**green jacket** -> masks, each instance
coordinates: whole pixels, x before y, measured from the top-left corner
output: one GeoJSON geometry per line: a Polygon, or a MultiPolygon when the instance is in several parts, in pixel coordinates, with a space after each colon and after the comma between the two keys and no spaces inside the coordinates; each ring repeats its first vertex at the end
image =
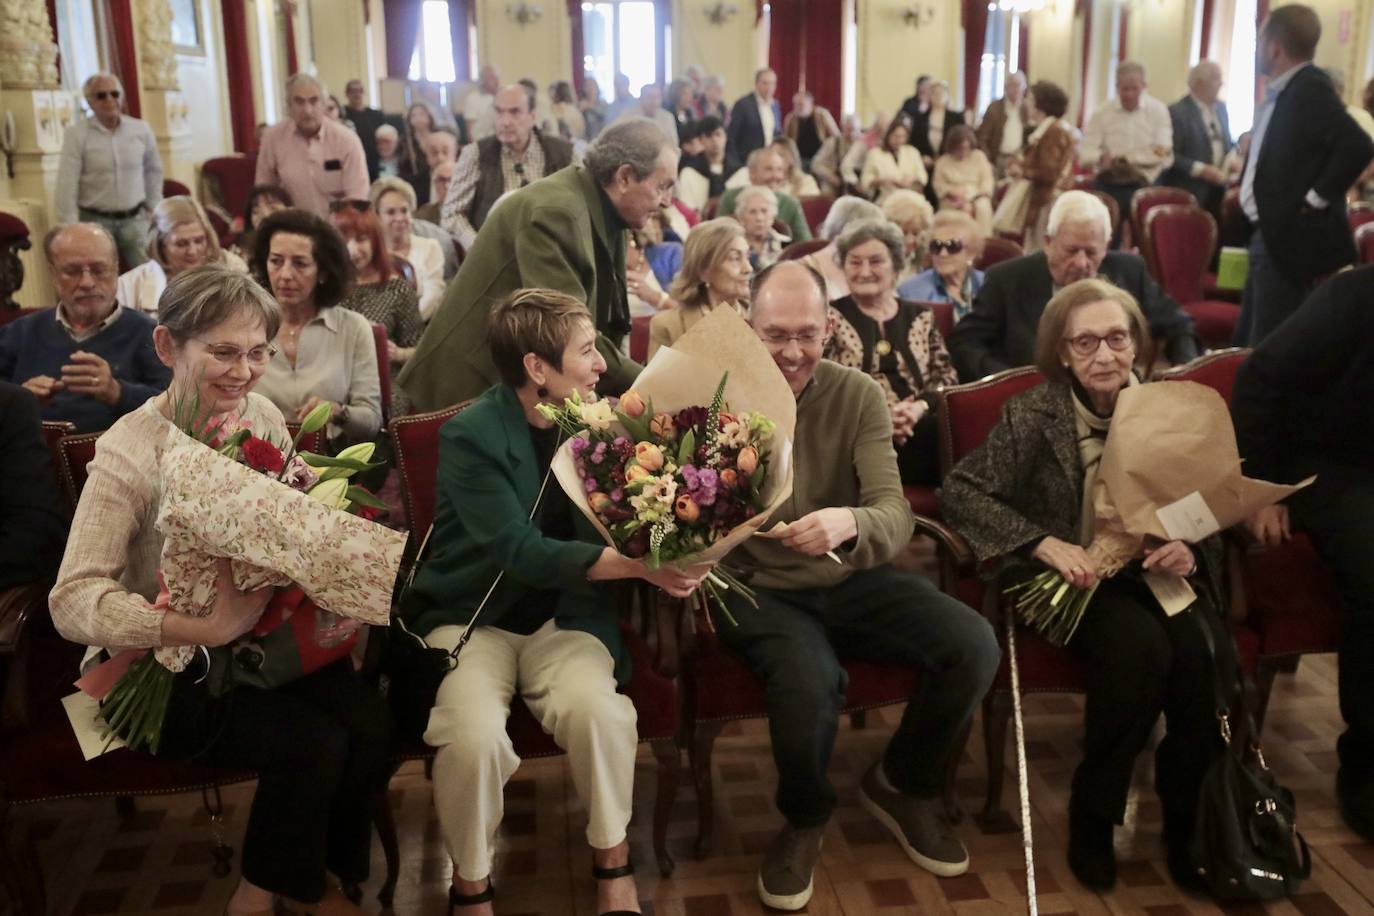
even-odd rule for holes
{"type": "Polygon", "coordinates": [[[587,303],[601,334],[597,346],[609,365],[600,387],[604,394],[619,394],[630,386],[641,367],[620,354],[618,346],[628,328],[628,314],[623,233],[609,237],[602,194],[585,168],[575,164],[514,193],[491,212],[418,344],[418,349],[396,380],[414,410],[435,410],[476,397],[500,380],[489,351],[486,324],[491,308],[517,289],[536,287],[559,290],[587,303]]]}
{"type": "MultiPolygon", "coordinates": [[[[516,600],[533,589],[558,589],[555,618],[559,628],[586,631],[602,641],[616,660],[616,679],[624,684],[629,677],[629,657],[622,644],[614,605],[603,590],[587,580],[587,572],[605,549],[588,524],[578,529],[591,535],[588,541],[566,541],[547,538],[529,517],[543,483],[522,407],[509,385],[494,386],[441,428],[434,528],[429,552],[406,597],[403,612],[421,636],[442,625],[466,625],[499,572],[505,572],[479,618],[479,625],[495,625],[516,600]]],[[[550,475],[547,486],[559,487],[558,481],[550,475]]]]}
{"type": "MultiPolygon", "coordinates": [[[[792,242],[811,240],[813,237],[799,202],[796,197],[786,192],[775,192],[778,203],[777,219],[789,226],[792,242]]],[[[733,188],[724,192],[719,201],[718,216],[734,215],[737,199],[743,188],[733,188]]]]}

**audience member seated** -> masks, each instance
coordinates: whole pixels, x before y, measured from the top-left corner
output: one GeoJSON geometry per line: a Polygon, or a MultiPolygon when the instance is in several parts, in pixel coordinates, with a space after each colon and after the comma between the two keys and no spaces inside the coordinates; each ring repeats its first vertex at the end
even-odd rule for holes
{"type": "Polygon", "coordinates": [[[39,406],[34,394],[18,385],[0,381],[0,472],[4,475],[5,485],[0,494],[0,591],[21,585],[50,583],[58,568],[66,539],[67,523],[62,510],[49,452],[43,436],[39,406]]]}
{"type": "Polygon", "coordinates": [[[626,253],[626,276],[632,317],[650,316],[663,309],[674,307],[671,298],[667,292],[681,268],[683,255],[683,244],[675,241],[665,241],[662,212],[652,215],[642,230],[630,230],[626,253]]]}
{"type": "Polygon", "coordinates": [[[723,77],[716,75],[707,75],[702,82],[702,92],[697,101],[698,114],[702,117],[713,117],[717,119],[723,124],[728,120],[730,107],[725,101],[725,83],[723,77]]]}
{"type": "Polygon", "coordinates": [[[246,263],[252,256],[257,226],[270,214],[293,206],[292,201],[288,192],[278,186],[270,185],[259,185],[252,188],[246,200],[243,214],[241,218],[242,230],[236,237],[232,246],[233,253],[246,263]]]}
{"type": "Polygon", "coordinates": [[[656,124],[676,149],[678,144],[677,122],[673,115],[662,107],[662,91],[657,84],[646,84],[641,90],[637,104],[625,109],[616,120],[624,120],[635,117],[643,118],[656,124]]]}
{"type": "Polygon", "coordinates": [[[903,119],[894,119],[885,133],[881,144],[870,151],[864,161],[860,182],[862,192],[881,203],[888,195],[898,190],[912,190],[922,193],[929,177],[919,151],[908,143],[911,136],[911,125],[903,119]]]}
{"type": "Polygon", "coordinates": [[[565,167],[573,161],[572,145],[561,138],[546,135],[535,128],[534,98],[523,86],[505,87],[496,94],[496,134],[465,148],[460,156],[447,197],[443,202],[441,225],[468,251],[497,198],[565,167]]]}
{"type": "Polygon", "coordinates": [[[899,190],[891,193],[884,200],[881,206],[884,216],[903,231],[905,264],[898,278],[900,282],[924,270],[927,257],[926,238],[935,210],[922,194],[911,190],[899,190]]]}
{"type": "Polygon", "coordinates": [[[690,80],[675,80],[669,84],[663,107],[673,116],[680,143],[683,139],[689,127],[697,118],[695,107],[695,89],[690,80]]]}
{"type": "Polygon", "coordinates": [[[928,109],[913,118],[909,126],[909,141],[917,150],[927,171],[932,169],[936,157],[943,148],[944,138],[955,126],[965,125],[965,117],[963,111],[952,111],[948,109],[949,93],[948,83],[942,80],[934,80],[928,86],[928,109]]]}
{"type": "Polygon", "coordinates": [[[810,162],[810,169],[822,192],[838,198],[851,188],[858,188],[859,172],[846,173],[842,167],[855,144],[859,142],[861,133],[857,116],[848,113],[841,118],[837,133],[826,139],[810,162]]]}
{"type": "Polygon", "coordinates": [[[737,159],[748,160],[754,151],[765,147],[782,132],[782,119],[780,106],[775,97],[778,79],[773,69],[763,68],[755,73],[753,91],[737,100],[732,107],[729,117],[724,119],[727,127],[729,149],[737,159]]]}
{"type": "Polygon", "coordinates": [[[460,664],[444,677],[423,738],[437,750],[433,771],[435,804],[444,841],[454,865],[449,912],[490,914],[495,838],[503,816],[503,788],[520,764],[505,727],[515,692],[567,755],[575,790],[588,810],[587,841],[592,848],[598,912],[639,913],[625,832],[631,816],[637,738],[635,706],[616,688],[629,680],[630,660],[619,633],[615,604],[597,582],[642,578],[680,599],[691,595],[710,567],[681,570],[669,564],[653,570],[605,545],[584,525],[549,469],[562,438],[557,427],[535,408],[594,388],[607,365],[595,348],[597,333],[583,301],[551,290],[522,290],[493,309],[489,335],[493,359],[503,380],[441,429],[433,553],[420,570],[403,611],[431,647],[451,650],[475,621],[460,664]]]}
{"type": "Polygon", "coordinates": [[[900,283],[897,293],[901,299],[923,302],[948,302],[953,304],[956,322],[970,313],[974,299],[983,285],[984,274],[972,266],[982,250],[985,237],[980,227],[966,213],[956,210],[946,210],[936,214],[932,221],[928,248],[933,266],[900,283]]]}
{"type": "Polygon", "coordinates": [[[1042,313],[1055,291],[1079,280],[1101,277],[1132,295],[1147,319],[1148,331],[1139,346],[1152,349],[1154,339],[1162,342],[1167,360],[1177,365],[1192,360],[1200,353],[1191,318],[1156,284],[1139,255],[1107,251],[1110,235],[1110,216],[1105,204],[1088,191],[1063,192],[1051,210],[1043,251],[1004,261],[990,268],[974,301],[973,310],[959,322],[949,342],[959,377],[970,381],[1010,367],[1033,365],[1037,331],[1042,313]]]}
{"type": "Polygon", "coordinates": [[[318,78],[308,73],[297,72],[286,81],[285,91],[289,117],[267,129],[263,135],[256,163],[255,185],[278,185],[287,191],[295,206],[324,217],[332,203],[342,200],[366,198],[368,171],[364,149],[356,133],[340,122],[326,118],[323,111],[326,94],[318,78]]]}
{"type": "Polygon", "coordinates": [[[442,202],[434,186],[434,171],[445,163],[456,164],[459,156],[460,143],[456,131],[446,126],[442,126],[434,129],[426,139],[423,146],[426,164],[430,178],[430,187],[427,202],[442,202]]]}
{"type": "Polygon", "coordinates": [[[49,231],[43,246],[58,296],[57,308],[38,311],[0,327],[0,380],[22,385],[38,398],[44,419],[73,422],[79,432],[101,431],[166,388],[172,374],[159,360],[153,346],[153,320],[135,310],[122,308],[117,301],[118,255],[113,237],[98,224],[76,223],[49,231]]]}
{"type": "Polygon", "coordinates": [[[892,446],[892,426],[881,386],[863,372],[822,359],[831,325],[821,279],[803,265],[784,262],[755,277],[750,319],[797,398],[793,495],[769,521],[789,523],[781,540],[749,539],[729,556],[730,564],[748,577],[756,593],[757,608],[727,592],[737,626],[720,627],[716,635],[763,681],[772,751],[778,777],[776,804],[786,821],[763,856],[757,887],[763,904],[790,912],[803,908],[811,897],[813,869],[838,795],[827,776],[847,680],[839,659],[866,660],[920,669],[918,685],[887,748],[859,780],[858,797],[918,866],[939,876],[957,876],[968,869],[968,854],[945,817],[940,797],[945,778],[980,700],[991,684],[1001,656],[990,624],[978,613],[940,592],[928,576],[896,569],[890,564],[909,544],[914,521],[902,492],[892,446]],[[827,553],[845,557],[837,564],[827,553]]]}
{"type": "Polygon", "coordinates": [[[1155,753],[1155,785],[1161,802],[1170,873],[1181,886],[1197,884],[1189,855],[1200,785],[1209,765],[1222,748],[1216,724],[1214,663],[1208,641],[1216,647],[1216,671],[1234,670],[1233,643],[1220,615],[1226,606],[1224,554],[1218,535],[1192,547],[1182,540],[1153,544],[1117,574],[1099,581],[1096,562],[1085,548],[1093,539],[1093,487],[1119,392],[1139,382],[1131,367],[1150,337],[1146,319],[1130,293],[1102,280],[1081,280],[1061,289],[1044,309],[1035,346],[1035,364],[1047,381],[1011,399],[985,443],[965,457],[945,479],[942,503],[947,521],[964,536],[990,576],[1026,579],[1049,567],[1078,589],[1099,585],[1067,649],[1083,663],[1086,689],[1083,756],[1072,778],[1069,805],[1069,867],[1091,891],[1109,891],[1117,881],[1112,827],[1123,822],[1135,759],[1148,744],[1161,711],[1167,727],[1155,753]],[[1186,579],[1199,596],[1190,608],[1171,616],[1159,605],[1145,574],[1186,579]],[[1202,625],[1213,631],[1205,641],[1202,625]]]}
{"type": "Polygon", "coordinates": [[[393,177],[408,178],[413,172],[413,165],[405,159],[400,142],[400,133],[393,124],[382,124],[375,129],[374,143],[377,154],[377,162],[376,177],[393,177]]]}
{"type": "MultiPolygon", "coordinates": [[[[378,176],[377,171],[381,166],[383,155],[377,140],[379,128],[386,122],[386,116],[382,111],[369,107],[366,103],[366,87],[361,79],[349,79],[345,86],[346,105],[340,110],[340,116],[352,125],[362,143],[369,166],[369,179],[374,180],[378,176]]],[[[399,134],[393,126],[392,133],[393,141],[398,140],[399,134]]],[[[394,142],[393,151],[387,155],[394,155],[394,142]]]]}
{"type": "Polygon", "coordinates": [[[770,188],[759,186],[751,186],[742,190],[737,199],[737,209],[735,216],[743,226],[750,250],[749,260],[755,272],[775,263],[790,240],[773,226],[777,218],[778,197],[770,188]]]}
{"type": "Polygon", "coordinates": [[[343,238],[355,273],[356,281],[339,305],[363,315],[371,324],[384,326],[388,340],[388,355],[393,373],[412,356],[423,329],[416,292],[398,270],[385,245],[380,221],[372,210],[361,211],[355,208],[342,208],[331,214],[330,222],[343,238]]]}
{"type": "Polygon", "coordinates": [[[993,230],[1021,240],[1027,251],[1037,250],[1045,222],[1060,185],[1072,169],[1076,142],[1074,129],[1064,118],[1068,105],[1068,96],[1057,84],[1039,80],[1030,89],[1029,121],[1032,129],[1023,152],[1007,164],[1006,174],[1012,181],[994,213],[993,230]]]}
{"type": "Polygon", "coordinates": [[[209,264],[217,264],[241,273],[247,273],[247,265],[238,255],[221,249],[217,235],[199,203],[187,196],[176,196],[163,199],[153,212],[146,248],[147,261],[119,276],[116,288],[116,299],[122,306],[152,315],[156,315],[159,299],[169,280],[184,270],[209,264]]]}
{"type": "Polygon", "coordinates": [[[985,235],[991,231],[994,182],[993,168],[982,150],[977,148],[975,135],[971,128],[959,124],[948,131],[943,155],[936,161],[931,180],[941,210],[958,210],[972,216],[985,235]]]}
{"type": "Polygon", "coordinates": [[[467,138],[470,143],[475,143],[493,134],[495,129],[494,97],[501,87],[499,72],[492,64],[486,64],[481,67],[477,84],[469,92],[464,100],[463,111],[463,119],[467,138]]]}
{"type": "Polygon", "coordinates": [[[425,321],[430,318],[444,295],[445,285],[443,277],[444,255],[440,241],[420,235],[415,229],[416,221],[412,218],[416,199],[412,189],[406,182],[393,178],[383,178],[374,183],[371,189],[371,205],[380,219],[390,254],[406,259],[414,269],[418,286],[420,312],[425,321]]]}
{"type": "MultiPolygon", "coordinates": [[[[788,226],[789,234],[793,241],[809,240],[813,237],[797,198],[786,190],[786,162],[783,154],[770,144],[750,153],[746,174],[748,179],[744,186],[764,186],[773,191],[777,199],[778,218],[788,226]]],[[[734,214],[738,198],[744,187],[728,188],[719,199],[718,215],[725,216],[734,214]]]]}
{"type": "Polygon", "coordinates": [[[586,122],[576,103],[573,88],[567,80],[559,80],[549,84],[550,114],[557,129],[557,136],[573,145],[587,140],[587,131],[586,122]]]}
{"type": "Polygon", "coordinates": [[[606,114],[606,125],[614,124],[626,110],[635,106],[638,100],[631,91],[628,77],[623,73],[616,73],[613,78],[613,101],[607,105],[606,114]]]}
{"type": "Polygon", "coordinates": [[[1173,145],[1172,161],[1161,177],[1161,183],[1185,189],[1192,193],[1201,206],[1220,221],[1222,200],[1228,183],[1224,163],[1233,146],[1226,103],[1218,98],[1224,80],[1221,67],[1213,61],[1203,60],[1193,67],[1188,74],[1189,93],[1169,107],[1173,145]]]}
{"type": "Polygon", "coordinates": [[[331,419],[327,428],[330,441],[347,444],[372,439],[381,427],[382,417],[376,347],[370,321],[357,312],[335,307],[345,298],[354,280],[354,269],[344,240],[329,222],[305,211],[292,208],[268,217],[260,229],[251,266],[257,279],[273,296],[282,313],[273,354],[259,381],[260,393],[274,403],[290,421],[299,422],[323,401],[331,404],[331,419]]]}
{"type": "MultiPolygon", "coordinates": [[[[425,222],[439,228],[442,220],[442,202],[447,196],[456,168],[456,163],[442,162],[431,172],[431,180],[434,196],[428,203],[418,206],[413,214],[415,223],[425,222]]],[[[452,236],[445,232],[447,238],[452,239],[452,236]]]]}
{"type": "Polygon", "coordinates": [[[650,360],[659,347],[672,345],[707,313],[718,306],[732,307],[743,312],[748,301],[749,279],[753,272],[750,262],[750,249],[743,227],[733,218],[724,217],[699,223],[691,232],[684,247],[682,267],[671,288],[671,298],[676,306],[659,312],[651,320],[647,356],[650,360]]]}
{"type": "Polygon", "coordinates": [[[232,916],[270,914],[281,905],[322,916],[351,916],[365,912],[348,902],[326,872],[348,883],[362,882],[368,875],[372,834],[370,801],[388,783],[390,720],[385,701],[342,660],[275,690],[240,685],[224,696],[213,696],[206,683],[207,664],[193,648],[226,646],[253,628],[272,594],[270,587],[247,593],[237,590],[224,560],[209,616],[190,616],[170,607],[154,607],[163,539],[155,523],[160,499],[159,462],[172,425],[173,403],[196,400],[204,414],[197,421],[221,417],[227,427],[249,424],[257,435],[283,442],[289,437],[280,411],[252,390],[268,364],[278,320],[278,308],[252,278],[211,265],[183,273],[172,281],[161,303],[156,338],[157,355],[172,375],[172,388],[120,419],[99,441],[76,512],[50,607],[54,624],[65,639],[113,650],[176,647],[186,668],[173,679],[157,756],[260,774],[241,848],[241,878],[224,912],[232,916]]]}
{"type": "Polygon", "coordinates": [[[606,125],[608,106],[600,92],[599,83],[591,74],[585,74],[577,104],[585,123],[586,139],[591,143],[606,125]]]}
{"type": "Polygon", "coordinates": [[[782,136],[774,139],[770,145],[775,148],[782,154],[784,162],[784,189],[795,197],[818,196],[820,192],[816,180],[803,170],[802,161],[796,143],[790,137],[782,136]]]}
{"type": "Polygon", "coordinates": [[[1154,183],[1173,158],[1173,129],[1168,107],[1146,91],[1146,74],[1143,65],[1127,60],[1118,66],[1116,72],[1117,95],[1096,109],[1088,122],[1079,154],[1080,161],[1095,168],[1094,188],[1108,194],[1116,200],[1121,214],[1129,214],[1131,198],[1136,190],[1154,183]]]}
{"type": "Polygon", "coordinates": [[[742,168],[741,163],[732,156],[727,149],[725,128],[719,119],[709,115],[696,122],[696,130],[701,138],[702,152],[696,155],[683,155],[679,164],[680,171],[677,192],[677,198],[698,212],[703,210],[710,199],[720,197],[725,191],[726,181],[742,168]]]}
{"type": "Polygon", "coordinates": [[[1368,842],[1374,842],[1374,673],[1374,540],[1369,537],[1368,521],[1374,511],[1374,456],[1369,447],[1374,421],[1374,336],[1368,333],[1368,308],[1374,294],[1374,265],[1336,274],[1310,294],[1297,311],[1259,344],[1237,373],[1232,403],[1238,446],[1248,477],[1293,484],[1315,473],[1315,483],[1253,517],[1247,525],[1259,543],[1271,546],[1289,538],[1291,531],[1305,531],[1333,572],[1343,611],[1338,658],[1339,709],[1348,729],[1337,740],[1336,794],[1345,823],[1368,842]]]}
{"type": "Polygon", "coordinates": [[[1027,82],[1025,74],[1019,71],[1006,75],[1004,97],[990,102],[977,129],[977,139],[982,150],[994,165],[996,176],[1000,179],[1005,173],[1007,163],[1021,152],[1031,131],[1027,93],[1027,82]]]}
{"type": "Polygon", "coordinates": [[[837,199],[832,205],[819,229],[819,237],[830,242],[825,247],[797,259],[801,263],[817,271],[826,282],[828,301],[832,302],[849,294],[845,272],[841,265],[837,247],[835,242],[848,226],[860,220],[885,219],[884,211],[872,202],[860,197],[847,195],[837,199]]]}
{"type": "Polygon", "coordinates": [[[822,106],[816,106],[813,94],[808,91],[800,91],[793,96],[793,110],[784,118],[783,135],[795,144],[800,158],[799,170],[809,170],[814,157],[826,140],[839,134],[839,129],[831,112],[822,106]]]}
{"type": "Polygon", "coordinates": [[[891,417],[892,433],[902,483],[937,486],[940,474],[934,394],[936,387],[959,382],[931,310],[898,296],[895,279],[904,254],[900,229],[885,220],[867,220],[852,224],[836,242],[851,294],[833,303],[834,326],[824,351],[825,358],[871,375],[881,385],[891,417]]]}
{"type": "Polygon", "coordinates": [[[438,115],[428,102],[418,99],[407,109],[405,129],[403,140],[403,153],[412,166],[412,174],[406,179],[414,189],[419,203],[428,203],[430,199],[431,181],[427,157],[427,142],[431,133],[439,127],[438,115]]]}

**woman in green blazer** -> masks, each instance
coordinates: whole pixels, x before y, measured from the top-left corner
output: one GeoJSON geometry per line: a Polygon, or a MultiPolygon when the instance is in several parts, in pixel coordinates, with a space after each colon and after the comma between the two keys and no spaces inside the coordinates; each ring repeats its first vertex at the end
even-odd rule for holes
{"type": "Polygon", "coordinates": [[[589,810],[588,840],[593,849],[599,913],[639,912],[626,841],[637,740],[635,709],[617,688],[630,674],[612,603],[597,582],[640,577],[679,598],[690,595],[708,570],[650,569],[599,542],[548,470],[559,443],[559,430],[537,412],[539,403],[559,404],[575,391],[591,393],[605,368],[590,315],[583,302],[553,290],[519,290],[493,310],[488,330],[494,362],[503,379],[442,428],[432,553],[417,576],[405,610],[431,646],[452,649],[479,608],[480,616],[458,666],[442,682],[424,739],[438,749],[433,772],[438,819],[455,866],[449,910],[467,916],[491,913],[493,841],[503,813],[503,787],[520,763],[505,730],[510,704],[517,691],[542,726],[568,754],[574,784],[589,810]]]}

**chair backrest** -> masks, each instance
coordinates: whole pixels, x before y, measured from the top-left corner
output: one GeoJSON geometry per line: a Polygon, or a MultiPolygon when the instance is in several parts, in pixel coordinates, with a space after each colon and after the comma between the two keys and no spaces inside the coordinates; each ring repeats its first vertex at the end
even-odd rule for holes
{"type": "MultiPolygon", "coordinates": [[[[324,454],[327,446],[324,430],[320,430],[302,437],[298,447],[299,451],[317,454],[324,454]]],[[[289,437],[293,443],[300,432],[300,424],[295,422],[287,422],[286,425],[289,437]]]]}
{"type": "Polygon", "coordinates": [[[373,323],[372,328],[377,360],[384,425],[390,415],[391,393],[391,382],[388,338],[386,328],[382,325],[373,323]]]}
{"type": "Polygon", "coordinates": [[[392,257],[394,270],[418,293],[419,286],[416,272],[412,264],[406,259],[402,257],[393,255],[392,257]]]}
{"type": "Polygon", "coordinates": [[[1152,251],[1157,268],[1156,275],[1162,288],[1180,304],[1203,300],[1204,277],[1216,244],[1218,230],[1214,218],[1201,208],[1191,205],[1163,204],[1151,207],[1146,219],[1142,243],[1147,250],[1152,251]]]}
{"type": "Polygon", "coordinates": [[[101,432],[62,436],[59,441],[63,486],[69,504],[74,507],[78,503],[87,478],[87,466],[95,456],[96,444],[101,432]]]}
{"type": "Polygon", "coordinates": [[[180,181],[173,179],[165,179],[163,183],[163,198],[175,196],[192,196],[190,188],[180,181]]]}
{"type": "Polygon", "coordinates": [[[780,261],[800,259],[827,246],[829,242],[824,239],[812,239],[801,241],[795,241],[785,247],[778,257],[780,261]]]}
{"type": "Polygon", "coordinates": [[[709,220],[715,218],[718,212],[719,204],[719,196],[709,198],[701,211],[701,216],[702,220],[709,220]]]}
{"type": "Polygon", "coordinates": [[[1146,186],[1135,191],[1130,200],[1130,218],[1134,235],[1137,245],[1141,250],[1151,274],[1157,277],[1157,271],[1143,242],[1147,217],[1150,210],[1159,205],[1170,204],[1199,206],[1197,199],[1191,192],[1181,188],[1165,186],[1146,186]]]}
{"type": "Polygon", "coordinates": [[[947,340],[953,331],[955,323],[955,314],[952,302],[916,301],[916,305],[930,309],[933,314],[934,323],[941,336],[947,340]]]}
{"type": "Polygon", "coordinates": [[[1363,226],[1374,222],[1374,206],[1365,201],[1359,201],[1349,204],[1347,215],[1352,232],[1357,231],[1363,226]]]}
{"type": "Polygon", "coordinates": [[[1022,245],[1013,240],[996,236],[989,236],[984,242],[982,251],[974,263],[975,269],[983,271],[1000,262],[1022,256],[1024,252],[1022,245]]]}
{"type": "Polygon", "coordinates": [[[433,522],[436,502],[436,484],[439,453],[439,432],[442,426],[467,406],[466,402],[436,411],[394,418],[389,427],[396,467],[401,479],[401,493],[409,530],[413,533],[412,544],[417,544],[433,522]]]}
{"type": "Polygon", "coordinates": [[[1159,376],[1160,380],[1177,381],[1190,381],[1205,385],[1217,391],[1229,405],[1231,400],[1236,372],[1250,353],[1249,348],[1229,348],[1212,351],[1185,364],[1168,369],[1159,376]]]}
{"type": "Polygon", "coordinates": [[[817,233],[821,224],[825,219],[835,199],[829,195],[810,195],[797,198],[804,218],[812,233],[817,233]]]}
{"type": "Polygon", "coordinates": [[[650,336],[650,326],[653,316],[641,316],[632,318],[632,325],[630,333],[629,354],[631,359],[642,365],[646,363],[650,336]]]}
{"type": "Polygon", "coordinates": [[[217,188],[219,202],[228,213],[238,217],[243,213],[248,197],[254,184],[256,161],[256,155],[237,155],[207,159],[202,165],[201,172],[203,178],[211,180],[217,188]]]}
{"type": "Polygon", "coordinates": [[[69,502],[64,479],[61,441],[64,437],[75,435],[75,425],[66,421],[42,421],[42,433],[49,457],[49,463],[54,483],[61,491],[69,513],[75,506],[69,502]]]}
{"type": "Polygon", "coordinates": [[[1374,221],[1360,226],[1355,230],[1355,241],[1358,253],[1359,262],[1363,264],[1374,263],[1374,221]]]}
{"type": "Polygon", "coordinates": [[[970,383],[937,389],[942,474],[947,474],[962,458],[980,445],[1000,419],[1003,406],[1010,398],[1044,381],[1042,374],[1034,367],[1016,367],[970,383]]]}
{"type": "Polygon", "coordinates": [[[232,227],[232,220],[224,210],[215,204],[211,203],[204,206],[207,217],[222,248],[228,248],[236,237],[232,227]]]}

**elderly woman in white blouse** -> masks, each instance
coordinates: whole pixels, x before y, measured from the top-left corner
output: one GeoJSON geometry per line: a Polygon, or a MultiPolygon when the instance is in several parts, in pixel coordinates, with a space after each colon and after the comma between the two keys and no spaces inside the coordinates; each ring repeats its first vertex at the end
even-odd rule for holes
{"type": "Polygon", "coordinates": [[[281,310],[281,321],[275,340],[276,350],[258,384],[258,391],[274,403],[290,421],[299,422],[321,402],[331,403],[330,440],[348,443],[370,440],[377,435],[383,419],[375,337],[371,323],[359,313],[338,306],[354,283],[354,269],[342,236],[323,218],[301,209],[287,209],[270,215],[259,227],[251,266],[260,283],[268,288],[281,310]]]}
{"type": "Polygon", "coordinates": [[[861,190],[881,204],[888,195],[901,190],[923,191],[928,181],[928,175],[920,153],[909,143],[911,136],[911,124],[904,117],[897,117],[891,122],[879,146],[870,151],[865,159],[860,180],[861,190]]]}
{"type": "Polygon", "coordinates": [[[382,177],[373,183],[370,190],[370,202],[382,222],[388,249],[392,254],[408,261],[414,269],[418,288],[420,313],[423,319],[428,320],[442,300],[445,291],[444,274],[444,254],[439,241],[413,233],[413,215],[417,205],[415,191],[407,181],[397,177],[382,177]]]}
{"type": "Polygon", "coordinates": [[[162,200],[154,210],[147,239],[146,252],[149,260],[121,275],[118,280],[115,299],[123,306],[155,316],[159,299],[169,280],[185,270],[209,264],[216,264],[238,272],[247,272],[247,264],[236,255],[221,248],[216,234],[200,204],[188,196],[174,196],[162,200]]]}

